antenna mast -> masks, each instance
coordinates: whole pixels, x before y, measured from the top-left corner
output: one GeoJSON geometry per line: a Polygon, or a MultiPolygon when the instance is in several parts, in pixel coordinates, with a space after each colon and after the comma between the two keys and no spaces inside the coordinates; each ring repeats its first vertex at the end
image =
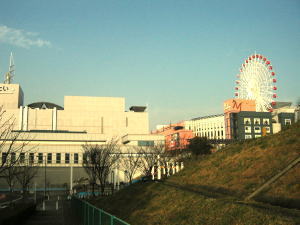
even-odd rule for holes
{"type": "Polygon", "coordinates": [[[12,78],[13,78],[15,72],[15,68],[13,56],[12,51],[10,55],[9,71],[5,74],[5,78],[4,83],[9,84],[12,82],[12,78]]]}

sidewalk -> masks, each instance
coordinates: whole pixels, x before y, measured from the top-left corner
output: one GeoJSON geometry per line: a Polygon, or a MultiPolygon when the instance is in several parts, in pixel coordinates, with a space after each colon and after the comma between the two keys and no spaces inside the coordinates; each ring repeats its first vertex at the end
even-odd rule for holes
{"type": "Polygon", "coordinates": [[[63,206],[63,201],[58,201],[58,210],[56,210],[56,206],[57,202],[56,200],[46,200],[45,203],[45,210],[43,210],[43,203],[37,205],[36,211],[32,216],[28,218],[29,219],[22,224],[24,225],[64,225],[63,206]]]}

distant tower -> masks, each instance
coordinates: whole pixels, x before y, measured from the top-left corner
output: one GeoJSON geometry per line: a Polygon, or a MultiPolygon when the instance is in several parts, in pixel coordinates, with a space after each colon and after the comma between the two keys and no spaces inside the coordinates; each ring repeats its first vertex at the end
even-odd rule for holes
{"type": "Polygon", "coordinates": [[[5,74],[5,78],[4,83],[6,84],[10,84],[12,82],[12,78],[13,78],[15,72],[15,68],[13,56],[12,51],[10,57],[9,69],[7,73],[5,74]]]}

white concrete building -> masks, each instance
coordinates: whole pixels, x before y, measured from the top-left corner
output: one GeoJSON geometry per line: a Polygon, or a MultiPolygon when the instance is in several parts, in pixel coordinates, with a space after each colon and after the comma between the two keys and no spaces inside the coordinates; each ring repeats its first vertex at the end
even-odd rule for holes
{"type": "Polygon", "coordinates": [[[287,125],[290,125],[298,120],[298,116],[299,112],[297,111],[297,107],[294,106],[293,107],[291,102],[277,102],[277,103],[273,108],[272,117],[273,133],[275,133],[279,132],[282,128],[283,127],[287,125]]]}
{"type": "Polygon", "coordinates": [[[186,121],[185,122],[185,129],[192,130],[196,137],[197,136],[202,137],[206,137],[209,139],[225,139],[225,125],[224,114],[218,114],[220,115],[216,115],[201,117],[196,118],[186,121]]]}
{"type": "MultiPolygon", "coordinates": [[[[145,111],[146,107],[136,106],[130,107],[129,111],[125,111],[125,99],[121,97],[95,97],[73,96],[64,96],[64,107],[52,103],[44,102],[33,103],[26,106],[23,105],[23,92],[19,84],[0,84],[0,106],[2,106],[2,112],[5,110],[1,121],[2,123],[12,117],[13,125],[13,132],[20,134],[20,144],[24,141],[29,141],[25,149],[35,149],[28,152],[27,157],[31,160],[33,160],[42,166],[46,163],[48,168],[57,168],[76,167],[81,168],[82,156],[83,150],[82,145],[87,144],[103,144],[112,139],[118,139],[120,145],[123,153],[126,153],[128,146],[150,146],[164,141],[164,135],[150,135],[149,128],[148,112],[145,111]]],[[[61,177],[57,176],[57,183],[68,182],[69,178],[65,180],[61,177]]],[[[82,172],[74,173],[74,179],[82,176],[82,172]]],[[[1,150],[0,160],[2,160],[6,150],[1,150]]],[[[61,169],[59,173],[63,173],[61,169]]]]}

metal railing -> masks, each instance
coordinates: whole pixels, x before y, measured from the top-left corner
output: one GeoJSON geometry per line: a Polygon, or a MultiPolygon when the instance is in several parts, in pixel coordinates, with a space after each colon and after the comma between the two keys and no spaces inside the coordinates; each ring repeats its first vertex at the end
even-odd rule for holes
{"type": "Polygon", "coordinates": [[[103,210],[98,208],[87,202],[76,197],[72,197],[71,204],[71,206],[74,211],[74,212],[79,218],[82,225],[130,225],[130,224],[108,213],[103,210]]]}

